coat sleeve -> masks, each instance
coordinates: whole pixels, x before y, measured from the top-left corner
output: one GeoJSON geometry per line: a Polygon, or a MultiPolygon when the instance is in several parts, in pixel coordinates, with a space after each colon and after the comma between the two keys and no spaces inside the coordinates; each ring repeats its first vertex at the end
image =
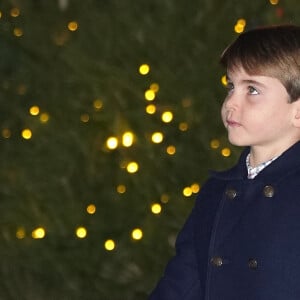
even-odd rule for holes
{"type": "Polygon", "coordinates": [[[176,242],[176,254],[167,265],[164,274],[151,294],[148,300],[202,300],[202,295],[201,286],[199,278],[198,266],[196,258],[196,252],[194,242],[194,228],[193,224],[196,212],[194,208],[178,236],[176,242]]]}

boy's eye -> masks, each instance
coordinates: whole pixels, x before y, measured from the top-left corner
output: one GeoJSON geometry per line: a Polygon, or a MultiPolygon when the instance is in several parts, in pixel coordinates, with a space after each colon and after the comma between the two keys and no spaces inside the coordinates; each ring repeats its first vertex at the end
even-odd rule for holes
{"type": "Polygon", "coordinates": [[[259,94],[257,90],[257,89],[252,86],[249,86],[248,88],[249,94],[254,95],[255,95],[259,94]]]}
{"type": "Polygon", "coordinates": [[[228,92],[229,92],[234,89],[234,87],[233,83],[229,82],[227,82],[226,88],[228,92]]]}

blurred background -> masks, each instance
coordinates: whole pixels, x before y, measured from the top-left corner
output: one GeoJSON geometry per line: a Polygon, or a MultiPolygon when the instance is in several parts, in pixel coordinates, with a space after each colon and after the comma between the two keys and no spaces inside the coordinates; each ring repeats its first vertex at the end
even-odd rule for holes
{"type": "Polygon", "coordinates": [[[217,0],[186,1],[164,0],[51,0],[0,0],[0,151],[1,155],[0,224],[0,299],[140,300],[145,299],[160,277],[167,262],[174,253],[174,241],[211,169],[225,169],[235,162],[241,150],[228,145],[219,112],[224,95],[224,72],[217,63],[225,46],[244,31],[258,26],[285,23],[299,24],[300,5],[298,0],[221,1],[217,0]]]}

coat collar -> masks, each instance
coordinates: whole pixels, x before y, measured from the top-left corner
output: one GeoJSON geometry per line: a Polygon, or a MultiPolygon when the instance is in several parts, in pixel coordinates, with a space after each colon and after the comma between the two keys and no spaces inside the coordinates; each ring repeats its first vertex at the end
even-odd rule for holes
{"type": "MultiPolygon", "coordinates": [[[[299,141],[288,149],[283,153],[273,162],[258,174],[256,177],[264,181],[277,181],[295,171],[300,169],[300,141],[299,141]]],[[[251,148],[246,147],[241,154],[238,163],[232,168],[228,170],[222,171],[213,171],[211,175],[219,179],[226,180],[238,180],[247,179],[247,175],[246,158],[251,148]]]]}

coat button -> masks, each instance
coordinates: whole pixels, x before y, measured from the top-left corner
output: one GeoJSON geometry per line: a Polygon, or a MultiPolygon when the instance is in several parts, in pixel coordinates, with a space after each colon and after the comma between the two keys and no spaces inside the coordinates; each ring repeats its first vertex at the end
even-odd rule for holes
{"type": "Polygon", "coordinates": [[[258,263],[256,259],[252,258],[251,257],[248,261],[248,267],[253,270],[257,269],[258,265],[258,263]]]}
{"type": "Polygon", "coordinates": [[[217,257],[212,257],[211,260],[212,265],[216,266],[217,267],[221,267],[223,264],[223,259],[221,257],[215,256],[217,257]]]}
{"type": "Polygon", "coordinates": [[[272,186],[268,185],[266,185],[263,190],[264,196],[269,198],[273,197],[275,192],[274,193],[274,188],[272,186]]]}
{"type": "Polygon", "coordinates": [[[230,188],[228,189],[227,189],[225,193],[227,198],[230,198],[228,199],[233,200],[237,195],[237,191],[235,189],[231,188],[230,188]]]}

